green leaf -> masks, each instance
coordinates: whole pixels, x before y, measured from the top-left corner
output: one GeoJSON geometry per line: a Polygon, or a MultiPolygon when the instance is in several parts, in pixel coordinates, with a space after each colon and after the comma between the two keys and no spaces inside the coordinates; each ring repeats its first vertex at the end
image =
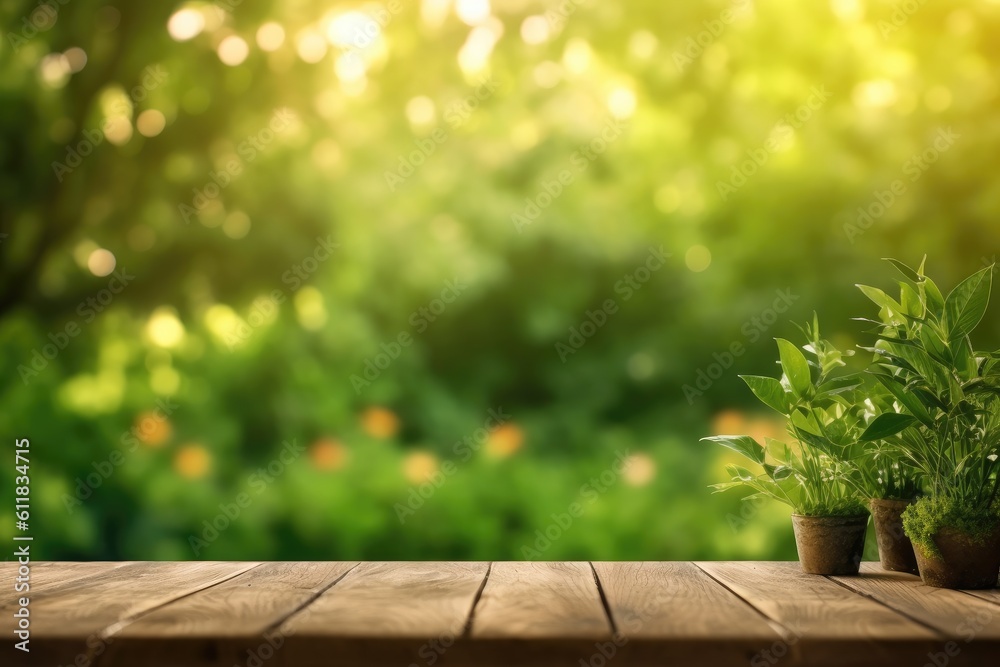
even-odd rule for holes
{"type": "Polygon", "coordinates": [[[903,307],[905,313],[911,317],[918,319],[924,317],[924,306],[917,291],[907,283],[900,282],[901,293],[900,303],[903,307]]]}
{"type": "Polygon", "coordinates": [[[852,374],[845,376],[831,379],[819,387],[818,394],[821,395],[832,396],[847,392],[860,386],[863,382],[862,376],[858,374],[852,374]]]}
{"type": "Polygon", "coordinates": [[[891,357],[896,363],[903,362],[900,366],[911,368],[940,393],[951,389],[949,369],[931,357],[924,349],[909,342],[881,340],[876,345],[882,350],[882,354],[891,357]]]}
{"type": "Polygon", "coordinates": [[[918,422],[915,417],[906,414],[894,413],[885,413],[875,418],[860,437],[860,441],[865,442],[870,442],[885,439],[895,435],[909,427],[914,425],[918,422]]]}
{"type": "Polygon", "coordinates": [[[930,415],[929,409],[924,404],[919,397],[907,390],[905,384],[901,383],[900,379],[884,373],[874,373],[874,375],[879,382],[889,390],[897,401],[922,423],[929,426],[933,424],[933,420],[930,415]]]}
{"type": "Polygon", "coordinates": [[[897,320],[905,315],[905,310],[903,306],[883,291],[877,288],[859,284],[857,287],[872,301],[882,309],[888,311],[889,319],[894,321],[897,320]]]}
{"type": "Polygon", "coordinates": [[[773,378],[760,376],[740,376],[742,380],[746,383],[757,398],[766,405],[782,414],[787,415],[789,410],[789,402],[786,396],[786,392],[779,381],[773,378]]]}
{"type": "Polygon", "coordinates": [[[889,262],[907,279],[914,283],[919,283],[922,279],[918,273],[907,265],[893,258],[882,258],[886,261],[889,262]]]}
{"type": "Polygon", "coordinates": [[[928,308],[929,312],[939,319],[944,316],[945,306],[945,300],[940,290],[934,282],[929,278],[925,277],[920,284],[920,289],[928,308]]]}
{"type": "Polygon", "coordinates": [[[992,268],[987,268],[979,271],[962,282],[948,295],[945,305],[950,339],[954,341],[969,335],[983,319],[989,302],[992,283],[992,268]]]}
{"type": "Polygon", "coordinates": [[[782,369],[794,394],[799,397],[807,396],[812,386],[811,370],[805,356],[799,348],[789,341],[781,338],[777,339],[782,369]]]}
{"type": "Polygon", "coordinates": [[[726,470],[730,474],[734,481],[739,481],[744,483],[756,481],[757,476],[747,469],[741,466],[731,464],[726,466],[726,470]]]}
{"type": "Polygon", "coordinates": [[[757,463],[762,464],[764,461],[764,448],[750,436],[713,436],[704,438],[701,440],[715,443],[734,451],[757,463]]]}

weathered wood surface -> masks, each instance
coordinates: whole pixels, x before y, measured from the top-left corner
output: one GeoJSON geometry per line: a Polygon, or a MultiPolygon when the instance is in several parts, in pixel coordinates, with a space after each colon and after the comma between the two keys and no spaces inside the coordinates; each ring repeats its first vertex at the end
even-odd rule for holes
{"type": "Polygon", "coordinates": [[[876,564],[865,564],[859,577],[805,576],[796,563],[572,562],[364,562],[242,563],[236,562],[35,563],[31,571],[31,653],[13,648],[18,594],[12,594],[17,564],[0,563],[0,578],[9,583],[2,596],[3,665],[101,667],[144,665],[155,667],[243,667],[389,665],[400,667],[543,665],[584,667],[692,664],[713,666],[945,664],[949,666],[990,664],[1000,652],[1000,596],[997,591],[950,591],[925,587],[916,576],[883,572],[876,564]]]}

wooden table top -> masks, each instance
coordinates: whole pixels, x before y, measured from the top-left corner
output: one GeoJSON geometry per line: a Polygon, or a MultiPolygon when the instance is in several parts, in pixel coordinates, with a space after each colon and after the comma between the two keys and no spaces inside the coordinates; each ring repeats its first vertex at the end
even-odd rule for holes
{"type": "MultiPolygon", "coordinates": [[[[4,665],[276,667],[280,666],[383,665],[396,667],[561,665],[576,667],[651,665],[913,665],[996,665],[1000,650],[1000,590],[960,592],[924,587],[916,576],[883,572],[876,564],[865,564],[860,577],[823,577],[802,574],[797,563],[723,562],[264,562],[44,562],[31,565],[29,654],[14,649],[14,614],[22,594],[4,585],[2,622],[4,665]]],[[[5,582],[14,582],[17,564],[4,563],[0,568],[5,582]]]]}

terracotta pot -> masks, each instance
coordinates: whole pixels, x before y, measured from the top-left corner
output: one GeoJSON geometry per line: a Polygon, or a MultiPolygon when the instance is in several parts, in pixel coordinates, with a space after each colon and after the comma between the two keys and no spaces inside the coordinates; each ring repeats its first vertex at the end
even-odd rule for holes
{"type": "Polygon", "coordinates": [[[793,515],[793,524],[799,558],[803,571],[809,574],[832,575],[854,575],[858,573],[863,554],[869,515],[846,517],[818,517],[793,515]]]}
{"type": "Polygon", "coordinates": [[[940,553],[939,555],[926,554],[920,546],[915,549],[921,577],[924,583],[929,586],[954,589],[982,589],[993,588],[997,586],[1000,567],[1000,526],[997,526],[984,542],[975,542],[966,534],[950,527],[942,527],[935,536],[934,541],[940,553]]]}
{"type": "Polygon", "coordinates": [[[912,543],[904,533],[901,514],[913,501],[905,500],[870,499],[870,506],[875,529],[881,566],[885,570],[918,574],[917,562],[912,543]]]}

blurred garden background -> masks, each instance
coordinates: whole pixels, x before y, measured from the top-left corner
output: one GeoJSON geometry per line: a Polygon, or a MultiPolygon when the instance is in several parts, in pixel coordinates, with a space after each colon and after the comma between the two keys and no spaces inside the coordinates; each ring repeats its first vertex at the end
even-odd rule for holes
{"type": "MultiPolygon", "coordinates": [[[[32,522],[36,557],[71,559],[687,559],[795,557],[786,507],[741,505],[739,494],[710,494],[731,458],[698,438],[719,433],[775,434],[781,426],[759,408],[737,374],[776,374],[774,336],[795,337],[795,325],[819,310],[826,335],[845,348],[864,341],[864,328],[850,318],[874,315],[854,283],[893,286],[886,255],[927,267],[943,288],[992,261],[1000,246],[1000,1],[986,0],[664,2],[660,0],[390,0],[372,3],[323,0],[110,3],[105,0],[0,0],[0,430],[10,453],[16,438],[30,438],[32,522]]],[[[13,534],[13,465],[4,465],[0,538],[13,534]]],[[[982,333],[995,340],[1000,328],[994,307],[982,333]]]]}

